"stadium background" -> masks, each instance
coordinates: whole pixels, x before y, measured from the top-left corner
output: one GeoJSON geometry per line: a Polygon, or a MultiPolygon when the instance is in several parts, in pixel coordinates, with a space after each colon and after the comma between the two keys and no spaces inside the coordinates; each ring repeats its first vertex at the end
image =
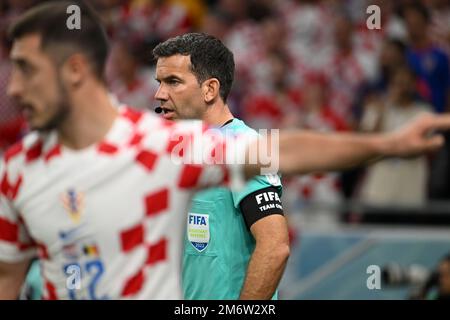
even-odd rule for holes
{"type": "MultiPolygon", "coordinates": [[[[380,131],[392,129],[413,116],[415,111],[447,112],[449,106],[450,0],[397,1],[366,0],[172,0],[91,0],[104,20],[111,38],[112,50],[107,69],[107,78],[112,92],[120,101],[142,109],[153,109],[157,104],[153,97],[157,89],[151,52],[152,47],[169,37],[191,31],[205,32],[220,38],[235,54],[236,74],[229,105],[235,115],[255,128],[307,128],[326,132],[345,131],[380,131]],[[417,75],[413,85],[414,98],[404,109],[392,103],[392,94],[403,94],[394,74],[399,67],[410,69],[417,75]],[[369,15],[365,12],[369,5],[378,5],[381,10],[381,29],[369,30],[366,24],[369,15]],[[388,120],[389,125],[379,126],[373,118],[388,120]],[[427,10],[408,10],[418,3],[427,10]],[[423,23],[428,14],[430,19],[425,29],[423,23]],[[419,50],[418,46],[424,43],[429,45],[419,50]]],[[[449,144],[439,153],[411,161],[387,160],[384,168],[364,167],[349,171],[284,179],[284,205],[290,224],[292,247],[290,260],[280,287],[281,299],[408,299],[444,255],[450,252],[450,197],[449,144]],[[390,263],[396,263],[405,270],[403,283],[396,286],[382,283],[380,290],[369,290],[367,286],[367,268],[374,264],[382,269],[390,263]]],[[[26,132],[26,126],[5,93],[10,70],[6,30],[11,21],[30,6],[41,1],[29,0],[0,0],[0,152],[26,132]]]]}

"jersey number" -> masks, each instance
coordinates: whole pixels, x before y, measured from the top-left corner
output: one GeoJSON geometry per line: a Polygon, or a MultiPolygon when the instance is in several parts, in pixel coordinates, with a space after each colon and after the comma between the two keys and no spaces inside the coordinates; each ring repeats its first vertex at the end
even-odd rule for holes
{"type": "Polygon", "coordinates": [[[85,263],[83,269],[78,263],[74,263],[70,264],[64,266],[64,272],[67,276],[66,286],[68,290],[70,299],[75,300],[81,299],[100,300],[109,299],[106,295],[101,297],[97,297],[96,292],[96,287],[104,271],[103,263],[99,260],[93,260],[85,263]],[[77,297],[76,291],[81,289],[81,278],[87,275],[90,279],[88,287],[88,297],[77,297]]]}

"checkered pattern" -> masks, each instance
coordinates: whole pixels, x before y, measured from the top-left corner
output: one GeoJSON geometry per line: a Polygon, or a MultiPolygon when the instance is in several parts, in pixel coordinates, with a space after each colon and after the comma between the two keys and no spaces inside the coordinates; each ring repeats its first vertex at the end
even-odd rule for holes
{"type": "Polygon", "coordinates": [[[222,147],[223,143],[216,137],[211,139],[201,122],[172,123],[148,113],[143,113],[125,107],[104,140],[88,148],[78,151],[69,150],[57,143],[56,132],[44,136],[33,133],[14,146],[5,154],[0,171],[0,261],[12,262],[25,260],[37,254],[41,259],[46,299],[86,298],[91,299],[111,298],[156,299],[181,299],[180,280],[181,252],[187,206],[191,192],[194,188],[226,182],[229,176],[227,168],[222,165],[175,164],[170,156],[174,148],[171,138],[175,133],[197,142],[201,139],[204,144],[194,144],[191,151],[198,153],[203,146],[209,151],[216,146],[222,147]],[[81,289],[70,292],[66,285],[68,276],[65,272],[65,266],[75,264],[82,268],[81,289]],[[95,254],[90,254],[86,247],[95,248],[95,254]]]}
{"type": "Polygon", "coordinates": [[[326,68],[324,64],[328,59],[333,43],[333,28],[329,28],[333,23],[333,13],[328,6],[315,3],[311,4],[307,3],[300,3],[297,1],[279,2],[282,20],[286,22],[287,33],[286,36],[289,54],[294,58],[296,67],[295,71],[303,75],[313,70],[326,68]]]}
{"type": "Polygon", "coordinates": [[[330,105],[334,112],[344,119],[352,119],[352,108],[355,101],[355,94],[363,83],[370,78],[373,68],[370,64],[370,60],[365,57],[364,51],[358,51],[354,50],[350,55],[343,55],[337,51],[333,54],[326,69],[326,74],[330,87],[330,95],[329,97],[330,105]]]}

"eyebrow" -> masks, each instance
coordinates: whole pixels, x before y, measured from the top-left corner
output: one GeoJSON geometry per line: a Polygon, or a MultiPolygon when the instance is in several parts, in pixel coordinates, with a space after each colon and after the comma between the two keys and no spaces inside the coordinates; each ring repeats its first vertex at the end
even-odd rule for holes
{"type": "Polygon", "coordinates": [[[155,80],[159,82],[159,83],[161,82],[165,82],[173,80],[177,80],[181,81],[183,80],[179,77],[175,75],[171,75],[164,77],[160,79],[161,78],[155,77],[155,80]]]}

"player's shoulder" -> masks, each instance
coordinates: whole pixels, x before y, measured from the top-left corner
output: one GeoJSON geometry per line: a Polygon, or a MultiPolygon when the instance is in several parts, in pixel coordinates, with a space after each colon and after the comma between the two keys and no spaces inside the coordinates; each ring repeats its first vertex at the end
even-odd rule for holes
{"type": "Polygon", "coordinates": [[[19,141],[8,149],[6,151],[3,155],[0,162],[0,192],[4,195],[11,199],[15,198],[23,179],[23,177],[27,169],[31,167],[44,156],[44,152],[46,145],[46,138],[37,132],[31,132],[25,136],[19,141]]]}
{"type": "Polygon", "coordinates": [[[248,126],[243,120],[234,117],[233,121],[228,124],[224,129],[227,131],[229,130],[235,134],[243,134],[248,135],[246,134],[254,135],[258,135],[258,132],[254,129],[248,126]]]}
{"type": "Polygon", "coordinates": [[[41,134],[37,132],[30,132],[17,142],[7,149],[3,155],[3,161],[6,166],[16,165],[25,165],[31,163],[35,160],[42,156],[43,147],[46,141],[46,136],[41,134]]]}
{"type": "MultiPolygon", "coordinates": [[[[253,180],[260,184],[261,187],[267,187],[271,186],[279,188],[283,187],[282,186],[281,180],[279,175],[277,174],[261,174],[263,175],[255,176],[253,180]]],[[[249,134],[253,136],[260,136],[260,133],[254,129],[250,127],[243,121],[239,119],[236,119],[236,124],[244,134],[249,134]]]]}
{"type": "MultiPolygon", "coordinates": [[[[282,187],[280,176],[276,174],[262,174],[254,177],[248,181],[246,186],[243,191],[243,193],[249,193],[249,191],[255,191],[269,187],[275,187],[281,189],[282,187]]],[[[234,120],[225,128],[230,130],[234,134],[239,136],[243,135],[248,137],[251,139],[260,136],[260,133],[254,129],[250,127],[243,121],[237,118],[232,119],[234,120]]]]}

